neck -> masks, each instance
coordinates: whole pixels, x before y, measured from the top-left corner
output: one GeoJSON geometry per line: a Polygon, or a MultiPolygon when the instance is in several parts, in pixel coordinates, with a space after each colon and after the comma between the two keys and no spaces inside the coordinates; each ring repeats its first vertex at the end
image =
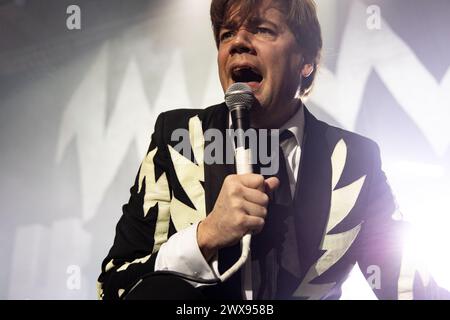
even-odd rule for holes
{"type": "Polygon", "coordinates": [[[286,122],[294,116],[303,105],[301,99],[295,99],[293,102],[283,106],[281,106],[271,109],[265,109],[260,106],[252,109],[251,122],[251,127],[255,128],[264,129],[278,129],[282,127],[286,122]]]}

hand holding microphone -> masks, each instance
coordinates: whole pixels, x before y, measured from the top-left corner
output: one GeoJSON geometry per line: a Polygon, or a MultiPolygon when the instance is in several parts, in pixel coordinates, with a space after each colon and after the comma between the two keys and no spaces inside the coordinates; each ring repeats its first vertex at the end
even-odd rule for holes
{"type": "Polygon", "coordinates": [[[265,180],[263,176],[252,173],[251,150],[245,146],[244,132],[249,129],[250,120],[249,112],[254,100],[253,92],[247,84],[236,83],[228,89],[226,96],[226,103],[230,111],[234,129],[237,133],[236,150],[236,163],[237,175],[231,175],[226,178],[212,211],[205,220],[200,223],[197,234],[199,246],[204,256],[208,260],[221,248],[231,246],[241,241],[242,247],[242,255],[235,265],[220,277],[221,281],[225,281],[241,267],[246,261],[250,248],[251,234],[258,234],[264,226],[269,198],[267,194],[275,190],[279,185],[278,179],[274,177],[265,180]]]}

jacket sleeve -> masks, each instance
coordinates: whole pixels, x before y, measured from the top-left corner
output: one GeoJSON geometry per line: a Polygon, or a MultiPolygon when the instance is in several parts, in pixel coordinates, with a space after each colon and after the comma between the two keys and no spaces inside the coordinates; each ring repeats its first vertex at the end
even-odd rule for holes
{"type": "Polygon", "coordinates": [[[405,246],[405,240],[411,231],[411,227],[403,218],[398,208],[394,197],[381,166],[379,147],[374,143],[373,154],[374,162],[371,181],[369,188],[369,197],[367,210],[359,241],[357,256],[358,263],[370,286],[378,298],[391,300],[402,299],[450,299],[450,294],[444,289],[439,287],[420,263],[420,257],[414,257],[405,246]]]}
{"type": "Polygon", "coordinates": [[[160,246],[167,241],[169,236],[170,206],[171,195],[167,168],[168,159],[167,146],[163,144],[164,114],[160,114],[156,122],[149,149],[138,171],[134,184],[130,190],[131,194],[128,203],[124,205],[122,209],[123,213],[116,227],[116,232],[113,245],[102,264],[102,268],[97,285],[99,299],[119,299],[123,293],[141,277],[146,274],[154,271],[155,262],[160,246]]]}

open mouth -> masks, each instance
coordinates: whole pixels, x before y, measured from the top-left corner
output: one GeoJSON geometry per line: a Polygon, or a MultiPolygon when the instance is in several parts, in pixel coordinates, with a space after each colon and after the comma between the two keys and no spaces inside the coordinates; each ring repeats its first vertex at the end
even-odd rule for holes
{"type": "Polygon", "coordinates": [[[263,78],[261,74],[257,69],[249,67],[238,67],[240,68],[235,68],[232,72],[232,80],[235,82],[254,83],[258,83],[258,84],[262,82],[263,78]]]}

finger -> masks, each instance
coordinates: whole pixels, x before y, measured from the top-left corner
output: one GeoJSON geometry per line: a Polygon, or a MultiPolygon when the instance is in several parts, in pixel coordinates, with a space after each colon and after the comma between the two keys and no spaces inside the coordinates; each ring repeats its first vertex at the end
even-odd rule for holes
{"type": "Polygon", "coordinates": [[[264,178],[262,175],[254,174],[246,174],[244,175],[240,175],[239,177],[241,182],[245,187],[255,189],[259,189],[264,192],[264,178]]]}
{"type": "Polygon", "coordinates": [[[271,177],[267,179],[266,179],[264,183],[265,185],[265,192],[270,195],[271,194],[280,186],[280,182],[278,178],[276,177],[271,177]]]}
{"type": "Polygon", "coordinates": [[[257,234],[261,232],[265,224],[265,220],[262,218],[248,215],[244,221],[244,226],[250,233],[257,234]]]}
{"type": "Polygon", "coordinates": [[[265,218],[267,215],[267,211],[266,207],[262,206],[259,205],[248,201],[244,201],[243,206],[244,211],[249,215],[252,216],[259,217],[265,219],[265,218]]]}
{"type": "Polygon", "coordinates": [[[258,190],[253,189],[244,187],[242,193],[244,199],[255,204],[262,206],[267,207],[267,206],[269,202],[269,198],[267,194],[258,190]]]}

